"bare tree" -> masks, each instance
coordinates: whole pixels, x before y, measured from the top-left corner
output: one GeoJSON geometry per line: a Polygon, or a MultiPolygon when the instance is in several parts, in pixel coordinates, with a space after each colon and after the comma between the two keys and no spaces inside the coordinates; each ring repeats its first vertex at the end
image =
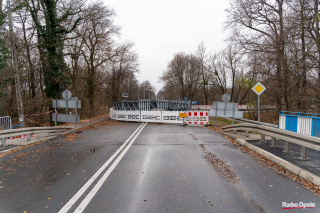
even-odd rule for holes
{"type": "Polygon", "coordinates": [[[88,6],[84,13],[85,17],[77,33],[82,38],[81,45],[82,45],[81,54],[85,62],[87,70],[87,94],[89,98],[89,105],[90,115],[93,116],[95,112],[95,83],[97,71],[98,67],[112,58],[111,53],[111,49],[114,42],[113,40],[113,36],[119,34],[119,28],[113,25],[112,17],[114,16],[114,11],[109,9],[101,3],[94,3],[88,6]]]}
{"type": "Polygon", "coordinates": [[[282,107],[282,101],[284,101],[285,108],[289,111],[290,105],[288,94],[289,92],[290,77],[285,50],[286,47],[284,17],[284,0],[233,0],[230,7],[227,11],[229,15],[227,25],[233,30],[232,39],[237,41],[246,49],[252,51],[271,52],[275,54],[276,72],[275,74],[277,83],[275,87],[279,88],[275,91],[276,97],[277,108],[279,112],[282,107]]]}

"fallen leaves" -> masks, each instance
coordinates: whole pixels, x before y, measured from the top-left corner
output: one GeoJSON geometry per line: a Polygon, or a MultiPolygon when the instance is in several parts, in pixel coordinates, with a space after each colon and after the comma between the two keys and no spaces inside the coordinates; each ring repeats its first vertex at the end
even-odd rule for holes
{"type": "Polygon", "coordinates": [[[120,122],[114,120],[108,119],[107,120],[94,124],[89,124],[89,123],[84,127],[79,130],[82,131],[95,130],[102,127],[106,127],[120,124],[120,122]]]}
{"type": "Polygon", "coordinates": [[[220,176],[224,178],[229,182],[235,183],[239,183],[239,179],[238,178],[232,170],[231,170],[229,165],[228,165],[214,154],[206,150],[205,146],[202,144],[200,144],[200,146],[204,151],[206,155],[205,154],[205,158],[219,174],[220,176]]]}
{"type": "Polygon", "coordinates": [[[68,142],[75,140],[77,137],[78,139],[78,134],[76,133],[69,133],[65,135],[65,140],[63,141],[68,142]]]}

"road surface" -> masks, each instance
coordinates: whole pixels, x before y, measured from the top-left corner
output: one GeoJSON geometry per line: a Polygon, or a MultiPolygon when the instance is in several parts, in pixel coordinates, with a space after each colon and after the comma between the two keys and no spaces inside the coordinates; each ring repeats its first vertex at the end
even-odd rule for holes
{"type": "Polygon", "coordinates": [[[119,123],[115,125],[109,125],[86,131],[78,135],[76,139],[69,141],[62,137],[0,158],[0,212],[106,212],[228,212],[283,212],[283,202],[289,203],[314,204],[315,208],[285,210],[291,212],[320,212],[319,198],[299,184],[288,179],[263,165],[249,155],[243,152],[217,133],[211,132],[201,126],[184,126],[165,124],[119,123]],[[209,160],[217,163],[209,163],[209,160]]]}

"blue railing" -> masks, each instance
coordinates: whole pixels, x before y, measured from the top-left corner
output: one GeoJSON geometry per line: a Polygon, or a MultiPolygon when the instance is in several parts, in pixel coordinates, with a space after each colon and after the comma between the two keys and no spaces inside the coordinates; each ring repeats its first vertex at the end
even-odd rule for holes
{"type": "Polygon", "coordinates": [[[319,117],[315,117],[314,119],[313,117],[312,126],[312,136],[319,137],[320,137],[320,119],[319,117]]]}
{"type": "Polygon", "coordinates": [[[320,114],[310,113],[295,112],[281,111],[279,115],[279,128],[308,135],[318,137],[320,137],[320,114]]]}

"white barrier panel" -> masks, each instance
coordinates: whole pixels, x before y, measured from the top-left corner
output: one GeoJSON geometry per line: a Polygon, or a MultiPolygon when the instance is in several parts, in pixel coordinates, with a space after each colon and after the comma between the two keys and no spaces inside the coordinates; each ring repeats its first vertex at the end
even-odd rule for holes
{"type": "Polygon", "coordinates": [[[187,118],[185,122],[187,124],[209,124],[209,120],[208,111],[188,111],[187,114],[187,118]]]}
{"type": "Polygon", "coordinates": [[[125,121],[127,121],[127,113],[126,112],[128,111],[117,111],[116,114],[116,120],[125,121]]]}
{"type": "Polygon", "coordinates": [[[117,120],[116,117],[116,112],[118,111],[116,111],[112,108],[110,108],[110,115],[111,119],[117,120]]]}
{"type": "Polygon", "coordinates": [[[285,129],[285,128],[286,124],[285,126],[286,122],[286,116],[281,115],[279,121],[279,128],[281,129],[285,129]]]}
{"type": "Polygon", "coordinates": [[[143,122],[159,122],[160,124],[161,120],[161,113],[163,112],[159,111],[141,111],[141,117],[140,121],[143,122]]]}
{"type": "Polygon", "coordinates": [[[184,113],[186,112],[172,111],[162,111],[162,122],[165,123],[181,123],[182,125],[183,121],[183,120],[184,119],[179,117],[179,113],[184,113]]]}
{"type": "MultiPolygon", "coordinates": [[[[147,122],[166,123],[178,123],[182,124],[184,119],[179,117],[179,113],[186,113],[182,111],[140,111],[116,111],[111,108],[110,111],[110,115],[111,119],[123,121],[147,122]]],[[[187,118],[185,118],[185,123],[188,124],[195,124],[199,125],[204,124],[209,124],[209,122],[208,111],[187,111],[187,118]]]]}
{"type": "Polygon", "coordinates": [[[298,121],[297,132],[301,134],[310,135],[311,137],[312,129],[312,118],[310,118],[298,117],[298,121]]]}
{"type": "Polygon", "coordinates": [[[140,111],[126,111],[127,113],[127,121],[131,121],[140,122],[140,117],[141,119],[140,115],[140,111]]]}
{"type": "Polygon", "coordinates": [[[110,109],[110,115],[112,119],[123,121],[131,121],[140,122],[140,111],[116,111],[112,110],[112,112],[110,109]]]}

